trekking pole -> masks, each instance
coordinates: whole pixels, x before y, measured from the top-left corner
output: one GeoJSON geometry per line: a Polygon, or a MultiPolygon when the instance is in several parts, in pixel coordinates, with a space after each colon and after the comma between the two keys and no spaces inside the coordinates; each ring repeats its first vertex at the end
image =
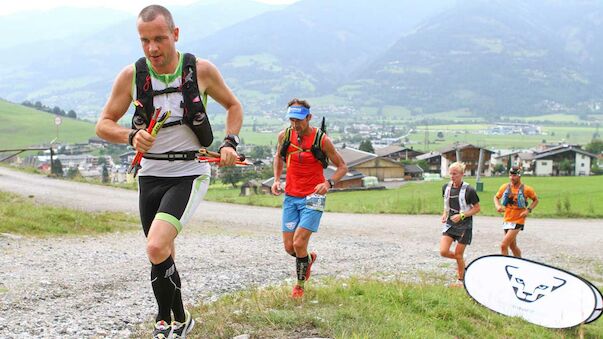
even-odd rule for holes
{"type": "MultiPolygon", "coordinates": [[[[197,159],[199,162],[218,163],[219,163],[221,159],[221,155],[219,153],[207,150],[208,149],[200,149],[198,153],[197,159]]],[[[245,166],[250,164],[246,162],[245,161],[246,158],[244,154],[239,154],[238,159],[235,163],[236,164],[245,166]]]]}
{"type": "MultiPolygon", "coordinates": [[[[159,130],[167,120],[171,114],[171,111],[165,111],[160,117],[161,108],[157,108],[153,117],[149,123],[149,125],[146,131],[153,136],[156,136],[159,130]]],[[[135,156],[128,170],[128,174],[133,172],[133,177],[136,177],[137,173],[140,168],[140,163],[143,156],[143,152],[138,151],[135,156]]]]}

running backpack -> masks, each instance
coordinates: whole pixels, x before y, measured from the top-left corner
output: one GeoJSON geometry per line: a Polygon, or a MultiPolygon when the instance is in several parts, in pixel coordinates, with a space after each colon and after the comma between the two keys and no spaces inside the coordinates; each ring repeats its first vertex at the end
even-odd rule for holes
{"type": "MultiPolygon", "coordinates": [[[[518,191],[517,200],[517,204],[518,208],[525,208],[526,206],[526,201],[524,193],[524,186],[525,185],[521,184],[518,191]]],[[[513,201],[508,197],[511,195],[511,184],[509,183],[506,188],[505,192],[503,193],[501,205],[506,206],[509,204],[512,204],[513,201]]]]}
{"type": "MultiPolygon", "coordinates": [[[[322,149],[322,143],[324,138],[326,134],[321,128],[317,128],[317,129],[310,151],[315,158],[320,161],[323,168],[328,168],[328,158],[326,154],[322,149]]],[[[292,128],[287,126],[285,133],[282,146],[280,151],[280,155],[284,162],[287,162],[288,149],[291,144],[291,134],[292,128]]]]}
{"type": "Polygon", "coordinates": [[[213,141],[213,132],[202,100],[200,96],[199,87],[197,82],[196,61],[196,57],[188,52],[183,55],[182,76],[181,87],[170,87],[157,91],[153,90],[152,85],[151,78],[145,57],[140,58],[135,64],[136,70],[135,78],[136,88],[136,99],[139,104],[135,104],[135,111],[132,120],[132,129],[139,129],[146,128],[149,124],[155,110],[153,103],[153,98],[158,95],[178,92],[182,92],[183,102],[180,103],[184,111],[184,116],[182,120],[171,122],[164,124],[162,128],[184,124],[191,128],[202,146],[207,147],[211,145],[213,141]]]}

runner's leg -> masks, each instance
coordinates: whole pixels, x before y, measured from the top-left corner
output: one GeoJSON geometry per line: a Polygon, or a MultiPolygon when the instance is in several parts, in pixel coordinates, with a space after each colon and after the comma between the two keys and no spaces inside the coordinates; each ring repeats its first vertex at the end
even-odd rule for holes
{"type": "Polygon", "coordinates": [[[175,292],[177,287],[173,280],[173,276],[176,270],[175,264],[171,255],[171,244],[177,233],[176,229],[169,223],[163,220],[155,219],[152,224],[147,239],[147,254],[152,264],[151,279],[153,289],[158,305],[158,313],[156,321],[163,320],[171,324],[171,308],[175,292]]]}
{"type": "Polygon", "coordinates": [[[451,237],[446,235],[442,235],[440,243],[440,254],[443,258],[444,257],[452,259],[456,259],[454,253],[450,250],[451,244],[452,246],[453,238],[451,237]]]}
{"type": "Polygon", "coordinates": [[[456,260],[457,264],[457,276],[460,281],[464,280],[465,264],[464,257],[464,253],[466,246],[467,245],[463,244],[457,242],[455,249],[454,256],[456,260]]]}
{"type": "Polygon", "coordinates": [[[521,251],[517,244],[517,234],[509,246],[512,252],[515,257],[521,258],[521,251]]]}
{"type": "Polygon", "coordinates": [[[509,254],[509,247],[515,240],[519,231],[518,229],[508,229],[510,230],[505,230],[505,234],[502,241],[500,248],[501,248],[501,254],[504,255],[508,256],[509,254]]]}
{"type": "Polygon", "coordinates": [[[296,255],[296,263],[297,281],[298,285],[303,287],[305,282],[305,278],[306,274],[310,261],[307,249],[310,238],[313,232],[302,227],[298,227],[295,232],[293,239],[293,245],[296,255]]]}
{"type": "Polygon", "coordinates": [[[283,232],[283,242],[285,251],[290,255],[294,257],[296,257],[295,251],[293,246],[293,242],[294,232],[283,232]]]}

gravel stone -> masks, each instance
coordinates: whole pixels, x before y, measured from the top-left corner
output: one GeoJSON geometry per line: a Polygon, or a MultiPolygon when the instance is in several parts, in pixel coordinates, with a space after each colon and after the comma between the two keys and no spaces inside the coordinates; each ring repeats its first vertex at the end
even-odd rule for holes
{"type": "MultiPolygon", "coordinates": [[[[128,337],[151,322],[157,309],[150,284],[150,265],[145,253],[145,239],[140,228],[132,231],[99,236],[37,238],[0,234],[0,338],[83,338],[128,337]]],[[[294,282],[294,260],[283,250],[280,227],[281,209],[204,202],[176,241],[176,264],[181,276],[184,302],[188,305],[213,301],[223,294],[254,287],[294,282]]],[[[328,276],[343,277],[352,275],[412,281],[420,281],[422,272],[450,277],[449,282],[455,281],[455,262],[439,257],[440,224],[438,216],[375,215],[361,214],[325,213],[318,233],[311,238],[311,249],[320,254],[313,270],[313,280],[328,276]]],[[[601,220],[577,220],[529,219],[518,240],[525,257],[564,269],[587,278],[599,286],[603,281],[603,234],[601,220]]],[[[0,168],[0,190],[33,196],[35,201],[89,211],[120,211],[137,215],[137,192],[54,179],[0,168]]],[[[499,252],[499,243],[502,238],[501,219],[477,216],[474,221],[473,244],[467,248],[467,263],[480,256],[499,252]]]]}

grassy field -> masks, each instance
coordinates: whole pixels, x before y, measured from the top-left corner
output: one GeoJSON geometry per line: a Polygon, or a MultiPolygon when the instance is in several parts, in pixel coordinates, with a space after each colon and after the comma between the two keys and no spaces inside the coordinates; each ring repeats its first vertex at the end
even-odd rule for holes
{"type": "MultiPolygon", "coordinates": [[[[49,113],[38,111],[34,109],[0,100],[0,120],[2,123],[0,126],[0,149],[6,149],[28,147],[34,145],[47,144],[57,137],[57,128],[54,123],[55,115],[49,113]]],[[[62,123],[59,127],[59,137],[58,141],[64,143],[83,143],[87,142],[89,138],[95,136],[94,128],[94,124],[65,117],[62,117],[62,123]]]]}
{"type": "Polygon", "coordinates": [[[138,218],[122,213],[112,213],[108,212],[98,213],[90,213],[38,204],[20,196],[0,191],[0,233],[7,233],[23,235],[43,236],[62,235],[81,235],[100,234],[121,231],[139,230],[138,218]]]}
{"type": "MultiPolygon", "coordinates": [[[[576,116],[563,114],[539,116],[529,116],[520,118],[527,122],[550,123],[542,127],[543,135],[517,137],[512,135],[508,136],[486,135],[481,132],[493,126],[485,123],[475,123],[485,120],[465,110],[419,115],[412,115],[408,108],[401,106],[384,106],[380,113],[378,108],[371,106],[361,107],[364,114],[357,118],[367,118],[371,122],[382,119],[389,124],[400,125],[415,124],[427,118],[451,121],[446,125],[418,125],[415,129],[416,133],[409,135],[409,145],[413,145],[417,149],[428,151],[436,150],[456,142],[470,143],[485,147],[506,148],[524,148],[533,147],[541,143],[543,139],[549,142],[564,142],[582,144],[588,143],[596,131],[596,126],[577,125],[583,122],[576,116]],[[428,130],[429,140],[435,143],[424,146],[425,130],[428,130]],[[436,134],[441,131],[445,134],[443,140],[438,140],[436,134]]],[[[57,129],[54,123],[55,115],[0,100],[0,118],[4,122],[0,128],[0,149],[17,148],[48,143],[57,137],[57,129]]],[[[286,118],[278,119],[261,116],[246,116],[240,136],[248,144],[273,145],[276,138],[275,133],[267,133],[253,132],[254,119],[257,127],[279,130],[287,124],[286,118]]],[[[59,128],[58,141],[64,143],[82,143],[95,136],[93,123],[62,117],[63,121],[59,128]]],[[[334,101],[334,97],[316,98],[316,105],[344,105],[345,102],[334,101]]],[[[215,125],[224,125],[225,115],[212,115],[211,122],[215,125]]],[[[330,122],[340,125],[353,122],[354,116],[344,122],[327,117],[330,122]]],[[[129,116],[119,122],[129,125],[129,116]]],[[[321,116],[319,107],[318,109],[317,117],[321,116]]],[[[250,60],[240,60],[240,62],[247,62],[250,60]]],[[[315,125],[319,123],[317,118],[315,125]]],[[[336,134],[331,136],[337,138],[336,134]]]]}
{"type": "Polygon", "coordinates": [[[491,311],[472,301],[462,288],[448,288],[442,283],[419,283],[413,284],[396,281],[385,282],[374,280],[353,278],[344,280],[326,278],[309,284],[303,302],[290,299],[290,286],[283,286],[253,289],[223,296],[215,302],[195,307],[191,313],[203,325],[195,327],[189,338],[230,338],[242,334],[249,334],[251,338],[291,338],[312,337],[349,338],[581,338],[603,338],[603,321],[599,320],[590,324],[562,330],[548,329],[528,323],[518,318],[510,318],[491,311]]]}
{"type": "Polygon", "coordinates": [[[592,139],[593,134],[597,131],[595,126],[542,126],[543,135],[487,135],[482,133],[494,125],[484,124],[474,124],[466,125],[452,124],[450,125],[431,125],[427,126],[423,125],[417,126],[416,133],[410,135],[409,139],[411,143],[419,144],[414,148],[426,151],[434,151],[457,142],[464,143],[468,143],[488,148],[510,149],[513,148],[532,148],[540,144],[544,140],[548,143],[561,143],[584,144],[589,143],[592,139]],[[428,149],[424,146],[425,134],[427,130],[430,142],[428,149]],[[444,139],[437,139],[437,133],[441,131],[444,135],[444,139]]]}
{"type": "MultiPolygon", "coordinates": [[[[365,213],[424,214],[440,214],[442,210],[441,188],[445,181],[435,182],[410,182],[398,188],[385,190],[330,193],[327,198],[326,210],[330,212],[365,213]]],[[[603,180],[599,175],[590,177],[524,177],[523,182],[536,190],[540,203],[531,216],[545,218],[603,218],[603,211],[599,207],[599,202],[603,200],[603,180]]],[[[227,186],[212,186],[206,196],[206,200],[262,206],[280,207],[282,203],[282,197],[266,195],[239,196],[240,190],[228,188],[227,186]]],[[[482,215],[495,216],[500,215],[495,211],[492,198],[500,186],[508,181],[508,177],[488,177],[481,180],[484,184],[484,192],[478,192],[481,202],[482,215]]],[[[469,183],[475,187],[475,178],[466,178],[469,183]]]]}

